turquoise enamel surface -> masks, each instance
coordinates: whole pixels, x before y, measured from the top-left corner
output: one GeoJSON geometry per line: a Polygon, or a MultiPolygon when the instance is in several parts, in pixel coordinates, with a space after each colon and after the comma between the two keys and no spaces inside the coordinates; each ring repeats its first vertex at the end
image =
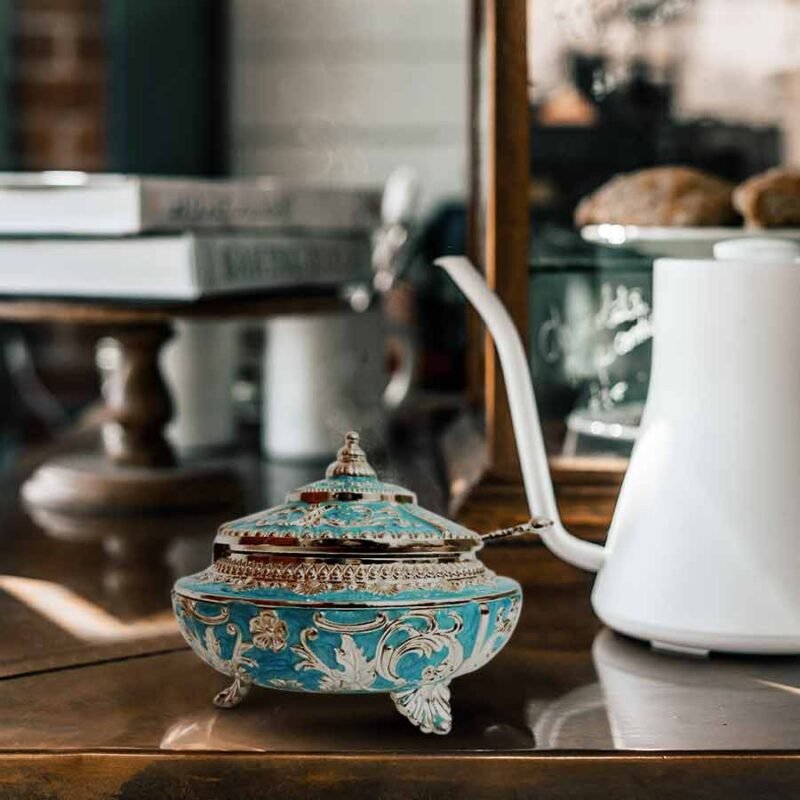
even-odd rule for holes
{"type": "Polygon", "coordinates": [[[286,503],[247,516],[224,525],[220,529],[220,540],[229,537],[256,537],[266,541],[296,539],[308,545],[314,542],[332,539],[345,539],[382,542],[389,545],[406,539],[438,546],[449,540],[471,541],[478,548],[482,541],[477,534],[418,505],[414,494],[396,485],[380,482],[374,477],[339,476],[325,479],[301,488],[290,494],[286,503]]]}
{"type": "Polygon", "coordinates": [[[450,730],[449,681],[485,665],[508,642],[519,617],[522,595],[518,583],[490,572],[474,555],[482,545],[481,536],[419,506],[413,492],[378,480],[366,461],[355,434],[350,434],[326,478],[291,493],[284,504],[222,525],[215,540],[213,564],[203,572],[177,580],[172,601],[182,634],[199,657],[232,681],[214,700],[221,707],[236,706],[253,686],[310,692],[389,693],[398,711],[424,732],[445,733],[450,730]]]}
{"type": "Polygon", "coordinates": [[[245,599],[224,602],[193,600],[177,588],[174,604],[182,632],[194,651],[215,669],[233,678],[237,673],[258,686],[314,692],[405,692],[422,684],[448,680],[483,666],[505,645],[513,630],[519,614],[520,590],[516,583],[502,581],[498,588],[508,592],[488,599],[430,605],[375,605],[368,608],[339,608],[322,605],[259,605],[245,599]]]}

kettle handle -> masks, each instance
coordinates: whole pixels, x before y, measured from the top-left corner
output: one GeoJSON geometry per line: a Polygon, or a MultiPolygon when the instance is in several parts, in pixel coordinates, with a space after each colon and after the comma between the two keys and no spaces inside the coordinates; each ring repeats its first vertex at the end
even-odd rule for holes
{"type": "Polygon", "coordinates": [[[568,532],[561,521],[550,475],[528,361],[523,344],[512,320],[499,298],[487,285],[480,274],[465,256],[448,256],[436,260],[435,264],[445,270],[482,318],[494,341],[502,368],[511,414],[527,499],[532,516],[542,515],[552,521],[552,525],[540,530],[540,538],[553,553],[574,566],[591,571],[598,571],[604,563],[605,551],[602,546],[581,539],[568,532]]]}

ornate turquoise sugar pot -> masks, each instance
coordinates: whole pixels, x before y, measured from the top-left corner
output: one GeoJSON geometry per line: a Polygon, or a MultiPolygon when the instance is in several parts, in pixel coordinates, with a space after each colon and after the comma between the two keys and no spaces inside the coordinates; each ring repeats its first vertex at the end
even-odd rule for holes
{"type": "Polygon", "coordinates": [[[174,609],[183,635],[200,658],[233,681],[213,701],[226,709],[240,703],[253,685],[296,691],[349,693],[388,692],[399,711],[424,732],[447,733],[451,727],[449,681],[484,665],[509,641],[522,605],[520,584],[490,572],[476,556],[485,539],[517,534],[549,524],[543,520],[481,536],[418,506],[415,494],[401,487],[379,481],[359,444],[358,434],[350,433],[324,479],[291,492],[285,504],[222,525],[215,539],[213,564],[203,572],[177,580],[173,593],[174,609]]]}

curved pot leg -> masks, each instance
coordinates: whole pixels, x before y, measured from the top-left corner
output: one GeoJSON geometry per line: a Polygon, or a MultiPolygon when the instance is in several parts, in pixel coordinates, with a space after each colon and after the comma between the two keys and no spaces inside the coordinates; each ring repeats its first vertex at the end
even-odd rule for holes
{"type": "Polygon", "coordinates": [[[249,692],[251,688],[252,684],[239,676],[235,676],[230,686],[219,692],[214,698],[214,705],[220,708],[233,708],[239,705],[249,692]]]}
{"type": "Polygon", "coordinates": [[[395,692],[390,694],[398,711],[406,717],[424,733],[448,734],[452,726],[452,717],[450,705],[450,699],[449,680],[438,683],[424,685],[418,688],[404,692],[395,692]]]}

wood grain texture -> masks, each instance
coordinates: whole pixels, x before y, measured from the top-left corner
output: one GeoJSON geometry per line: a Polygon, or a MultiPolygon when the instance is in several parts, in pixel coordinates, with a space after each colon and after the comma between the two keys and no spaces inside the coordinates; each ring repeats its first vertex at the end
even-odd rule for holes
{"type": "MultiPolygon", "coordinates": [[[[485,12],[489,78],[488,89],[489,135],[488,149],[485,274],[489,286],[496,291],[510,313],[524,341],[528,339],[528,271],[530,224],[529,215],[529,175],[530,171],[528,77],[526,41],[526,0],[486,0],[485,12]]],[[[487,430],[492,474],[514,480],[519,479],[519,466],[503,380],[492,340],[486,335],[485,350],[487,430]]]]}
{"type": "MultiPolygon", "coordinates": [[[[698,739],[697,731],[709,731],[698,754],[674,748],[642,753],[627,748],[615,734],[611,683],[605,682],[596,646],[604,635],[588,601],[592,576],[560,564],[535,538],[493,543],[480,554],[490,568],[520,580],[524,590],[522,616],[509,646],[485,667],[453,682],[454,732],[448,737],[424,737],[396,713],[386,697],[363,695],[315,695],[257,689],[236,712],[218,711],[209,700],[225,681],[171,637],[89,641],[68,633],[22,600],[0,594],[0,617],[3,621],[0,686],[0,798],[35,800],[189,798],[373,798],[494,800],[500,798],[638,800],[644,796],[706,800],[793,796],[800,781],[800,701],[793,694],[752,679],[779,671],[786,687],[800,685],[800,659],[747,659],[738,667],[731,658],[705,661],[701,671],[712,695],[703,718],[686,705],[664,710],[698,739]],[[571,714],[588,693],[597,701],[594,711],[571,714]],[[737,752],[721,752],[717,741],[736,742],[737,752]],[[767,714],[775,703],[782,713],[767,714]]],[[[0,480],[0,573],[60,585],[112,617],[112,629],[130,633],[168,608],[172,573],[149,565],[150,580],[130,575],[123,583],[109,571],[110,564],[88,546],[48,538],[20,513],[13,501],[15,485],[0,480]]],[[[594,485],[575,481],[576,468],[558,486],[564,519],[575,520],[573,497],[587,503],[598,530],[605,520],[598,498],[612,499],[619,479],[613,470],[596,471],[594,485]]],[[[680,701],[682,683],[665,681],[661,665],[679,661],[651,654],[646,645],[614,637],[619,648],[634,650],[633,661],[659,660],[652,679],[666,701],[680,701]]],[[[207,565],[214,525],[197,520],[204,535],[175,549],[181,574],[207,565]]],[[[482,496],[488,528],[513,513],[513,487],[506,482],[482,496]]],[[[257,487],[290,478],[254,457],[241,465],[257,487]]],[[[625,717],[630,740],[647,742],[663,728],[657,715],[654,729],[625,717]]],[[[291,473],[291,486],[316,476],[291,473]]],[[[178,536],[173,518],[161,523],[178,536]]]]}
{"type": "MultiPolygon", "coordinates": [[[[459,679],[453,687],[454,730],[446,737],[423,737],[398,714],[386,694],[331,694],[289,693],[257,687],[234,714],[214,708],[212,698],[226,680],[203,663],[188,649],[88,664],[80,668],[34,674],[0,682],[0,753],[18,749],[87,751],[109,748],[159,749],[181,753],[203,750],[211,752],[314,753],[371,752],[438,755],[455,752],[532,750],[537,746],[527,718],[527,698],[547,703],[595,680],[587,650],[545,652],[530,646],[509,647],[482,671],[459,679]]],[[[603,750],[613,746],[602,714],[581,731],[581,740],[603,750]]]]}
{"type": "Polygon", "coordinates": [[[795,754],[713,755],[708,756],[643,754],[601,756],[484,754],[453,755],[341,754],[219,754],[195,753],[178,755],[155,752],[93,752],[81,754],[8,754],[1,756],[0,797],[30,800],[106,800],[151,800],[166,797],[206,800],[247,800],[268,797],[338,800],[364,797],[398,800],[453,798],[455,792],[461,800],[495,800],[499,797],[535,798],[541,800],[638,800],[645,796],[702,800],[794,797],[800,781],[800,756],[795,754]]]}

